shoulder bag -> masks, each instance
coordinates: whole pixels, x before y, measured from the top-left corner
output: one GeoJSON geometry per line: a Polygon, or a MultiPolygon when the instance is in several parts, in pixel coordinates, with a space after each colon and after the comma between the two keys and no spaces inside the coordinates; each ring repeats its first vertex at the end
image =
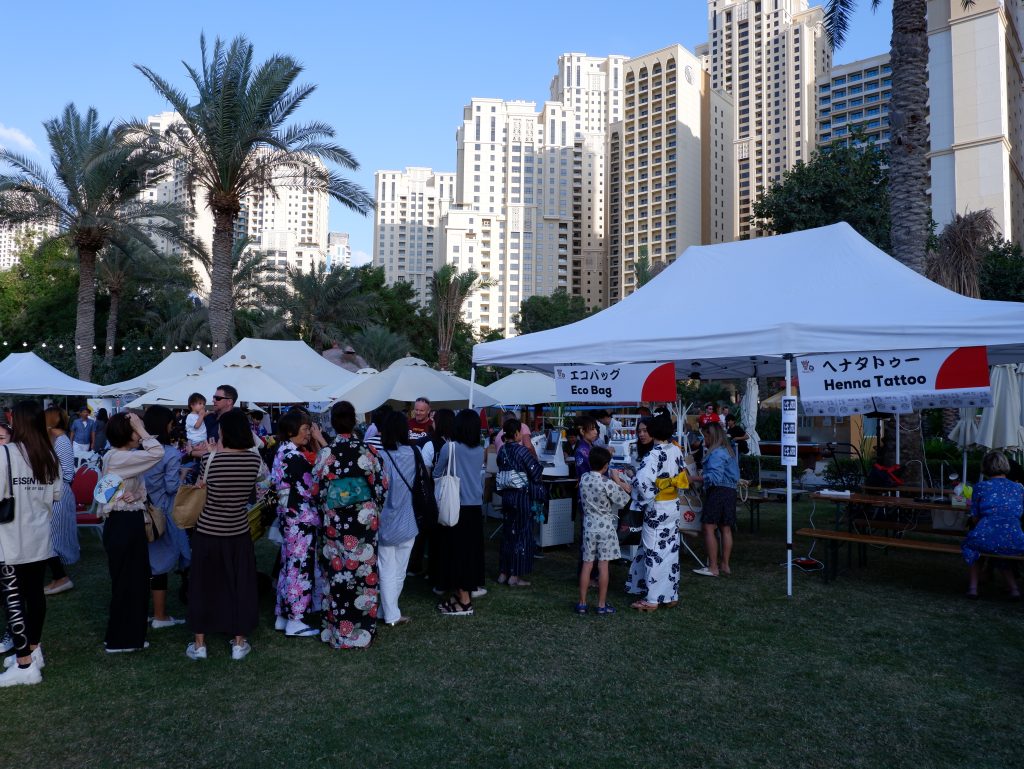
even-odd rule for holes
{"type": "Polygon", "coordinates": [[[209,456],[204,467],[200,480],[204,485],[181,485],[176,494],[172,514],[173,521],[181,529],[194,528],[206,503],[207,491],[205,484],[205,480],[216,453],[214,450],[209,456]]]}
{"type": "MultiPolygon", "coordinates": [[[[521,489],[529,487],[529,476],[524,472],[519,470],[507,469],[499,469],[495,478],[496,487],[498,491],[521,489]]],[[[512,464],[515,458],[514,456],[504,456],[503,462],[507,464],[512,464]]],[[[512,453],[510,448],[508,452],[503,444],[502,451],[507,455],[512,453]]]]}
{"type": "Polygon", "coordinates": [[[438,523],[443,526],[452,527],[458,524],[461,504],[460,491],[460,480],[455,469],[455,444],[450,440],[447,444],[449,451],[449,455],[445,473],[435,480],[435,488],[434,493],[438,510],[438,523]]]}
{"type": "Polygon", "coordinates": [[[0,524],[5,524],[13,522],[15,515],[15,504],[13,486],[13,479],[11,467],[11,461],[8,446],[4,445],[3,447],[7,462],[7,488],[8,496],[0,500],[0,524]]]}
{"type": "Polygon", "coordinates": [[[166,515],[162,509],[153,503],[147,498],[145,507],[143,513],[146,533],[148,542],[154,542],[162,537],[167,528],[166,515]]]}
{"type": "Polygon", "coordinates": [[[409,447],[413,450],[415,462],[415,470],[412,482],[405,478],[389,451],[384,450],[391,460],[396,472],[403,483],[409,489],[412,499],[412,504],[415,520],[419,527],[430,527],[437,523],[439,515],[437,503],[434,495],[432,478],[427,470],[418,447],[409,447]]]}

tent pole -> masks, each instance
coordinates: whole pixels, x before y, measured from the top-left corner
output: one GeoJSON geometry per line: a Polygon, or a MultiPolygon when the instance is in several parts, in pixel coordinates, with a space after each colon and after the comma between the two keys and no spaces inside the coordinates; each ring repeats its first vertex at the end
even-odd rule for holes
{"type": "MultiPolygon", "coordinates": [[[[792,466],[788,464],[785,466],[786,480],[786,537],[787,545],[786,564],[787,586],[787,596],[792,597],[793,526],[792,479],[792,466]]],[[[785,364],[786,396],[792,396],[791,381],[791,373],[792,355],[788,353],[785,357],[785,364]]]]}
{"type": "Polygon", "coordinates": [[[473,402],[474,394],[475,382],[476,366],[471,366],[470,386],[468,402],[468,408],[473,410],[473,402]]]}

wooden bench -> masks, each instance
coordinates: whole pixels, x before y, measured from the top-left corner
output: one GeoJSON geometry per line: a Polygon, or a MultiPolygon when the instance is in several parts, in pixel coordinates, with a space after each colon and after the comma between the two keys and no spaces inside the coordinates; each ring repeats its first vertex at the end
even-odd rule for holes
{"type": "Polygon", "coordinates": [[[882,530],[896,534],[923,534],[948,537],[953,537],[961,539],[965,536],[967,530],[947,529],[937,529],[930,526],[913,524],[899,521],[877,520],[859,518],[853,520],[852,525],[855,532],[864,533],[864,529],[871,529],[882,530]]]}
{"type": "MultiPolygon", "coordinates": [[[[866,546],[871,545],[883,547],[938,553],[954,554],[958,555],[962,552],[959,544],[918,539],[888,537],[825,529],[802,528],[795,532],[798,536],[827,541],[826,556],[822,577],[826,582],[836,578],[838,574],[838,546],[843,543],[860,545],[858,565],[862,566],[866,565],[866,546]]],[[[989,555],[988,557],[1010,560],[1024,561],[1024,556],[989,555]]]]}

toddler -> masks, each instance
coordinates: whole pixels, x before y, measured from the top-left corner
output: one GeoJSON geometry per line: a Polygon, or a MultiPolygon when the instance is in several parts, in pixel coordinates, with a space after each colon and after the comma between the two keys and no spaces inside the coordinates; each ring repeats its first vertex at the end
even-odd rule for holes
{"type": "Polygon", "coordinates": [[[187,440],[191,448],[199,447],[207,443],[207,430],[204,422],[206,415],[206,397],[198,393],[194,393],[189,397],[188,404],[190,411],[185,421],[187,440]]]}
{"type": "Polygon", "coordinates": [[[622,479],[617,471],[612,471],[610,478],[606,475],[612,454],[603,447],[595,446],[590,451],[589,460],[590,470],[581,477],[579,487],[580,499],[584,514],[583,518],[582,567],[579,580],[579,602],[575,608],[576,614],[586,614],[588,610],[587,596],[594,560],[598,562],[598,603],[596,612],[601,615],[614,613],[615,609],[607,603],[609,579],[608,563],[621,555],[617,533],[619,511],[630,502],[631,486],[622,479]]]}

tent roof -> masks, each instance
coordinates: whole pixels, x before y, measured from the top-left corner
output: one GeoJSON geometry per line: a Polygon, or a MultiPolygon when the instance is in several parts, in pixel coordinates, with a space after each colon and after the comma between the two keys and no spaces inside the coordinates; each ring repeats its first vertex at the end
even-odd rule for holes
{"type": "Polygon", "coordinates": [[[309,390],[318,390],[329,387],[334,388],[353,379],[355,374],[332,363],[302,341],[272,340],[244,338],[222,356],[205,368],[211,371],[230,364],[257,361],[263,369],[270,372],[283,382],[292,383],[309,390]]]}
{"type": "Polygon", "coordinates": [[[0,392],[4,393],[24,395],[84,395],[96,397],[101,386],[79,380],[63,373],[32,352],[10,353],[0,364],[0,392]]]}
{"type": "Polygon", "coordinates": [[[504,377],[483,388],[488,393],[499,403],[504,405],[519,404],[529,405],[538,404],[557,403],[563,400],[557,395],[554,377],[539,372],[518,370],[504,377]]]}
{"type": "Polygon", "coordinates": [[[210,363],[211,359],[198,350],[172,353],[153,368],[134,378],[104,386],[100,390],[100,396],[109,396],[146,391],[174,381],[210,363]]]}
{"type": "Polygon", "coordinates": [[[474,346],[473,364],[529,367],[541,371],[572,362],[605,363],[675,361],[681,377],[698,370],[704,378],[733,378],[780,373],[785,354],[937,348],[990,345],[990,361],[1020,360],[1024,351],[1024,304],[970,299],[943,288],[896,261],[855,232],[847,223],[841,223],[805,231],[751,240],[689,248],[651,282],[613,306],[583,320],[555,329],[474,346]]]}
{"type": "Polygon", "coordinates": [[[153,404],[173,406],[186,406],[191,393],[197,392],[210,398],[218,387],[225,384],[233,385],[238,391],[240,403],[282,404],[315,402],[319,399],[316,393],[295,383],[283,381],[276,373],[267,370],[255,361],[202,368],[173,382],[148,392],[128,404],[130,408],[153,404]]]}

